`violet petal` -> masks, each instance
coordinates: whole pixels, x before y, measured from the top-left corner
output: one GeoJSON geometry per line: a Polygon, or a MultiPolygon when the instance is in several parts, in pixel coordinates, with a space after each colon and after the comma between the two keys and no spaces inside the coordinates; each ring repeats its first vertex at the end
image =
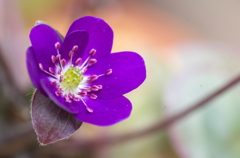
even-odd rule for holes
{"type": "Polygon", "coordinates": [[[78,121],[73,115],[63,110],[48,98],[45,97],[38,92],[40,91],[36,91],[33,96],[33,98],[31,106],[31,113],[33,128],[34,128],[38,138],[38,140],[41,145],[45,145],[64,139],[68,138],[70,136],[81,126],[82,122],[78,121]]]}
{"type": "Polygon", "coordinates": [[[85,74],[86,75],[97,75],[104,74],[108,69],[112,69],[112,74],[99,77],[96,81],[92,82],[91,85],[101,85],[103,86],[101,90],[97,92],[94,92],[99,96],[97,97],[106,98],[110,98],[122,95],[123,94],[127,93],[136,88],[145,80],[146,76],[146,70],[145,66],[144,61],[141,56],[136,53],[132,52],[121,52],[117,53],[113,53],[107,56],[98,59],[97,63],[91,66],[85,74]]]}
{"type": "Polygon", "coordinates": [[[88,43],[89,38],[89,34],[85,31],[74,31],[67,35],[67,36],[64,40],[64,41],[60,50],[60,52],[62,56],[62,58],[67,59],[69,59],[69,53],[76,44],[78,47],[77,51],[74,52],[74,55],[72,60],[74,63],[76,59],[83,56],[83,54],[88,43]]]}
{"type": "Polygon", "coordinates": [[[26,54],[26,59],[27,67],[30,78],[32,82],[35,87],[36,88],[45,96],[47,97],[47,95],[43,89],[42,88],[40,82],[40,80],[44,74],[43,73],[39,68],[37,63],[35,55],[32,47],[29,47],[26,54]]]}
{"type": "Polygon", "coordinates": [[[121,121],[129,117],[130,113],[131,113],[132,107],[131,102],[126,98],[122,96],[114,98],[106,99],[104,99],[98,98],[94,100],[87,98],[85,101],[87,106],[93,110],[92,114],[88,112],[83,104],[80,104],[81,106],[79,113],[73,115],[79,120],[88,123],[100,126],[105,126],[112,125],[121,121]]]}
{"type": "Polygon", "coordinates": [[[72,103],[66,102],[66,101],[64,97],[62,96],[57,96],[55,93],[57,90],[55,85],[51,85],[50,81],[45,79],[42,79],[40,82],[42,87],[43,87],[44,90],[48,95],[51,100],[61,108],[67,111],[68,112],[75,114],[79,112],[79,108],[80,108],[78,104],[79,104],[78,102],[74,101],[70,102],[72,103]]]}
{"type": "Polygon", "coordinates": [[[32,45],[37,61],[43,65],[44,69],[47,69],[53,65],[51,61],[51,56],[53,55],[57,56],[57,52],[55,48],[55,43],[58,42],[61,44],[63,44],[62,43],[61,39],[56,31],[49,26],[44,24],[39,24],[41,25],[38,25],[33,28],[30,33],[30,37],[32,45]]]}
{"type": "Polygon", "coordinates": [[[85,51],[84,56],[84,60],[88,55],[89,51],[92,49],[96,49],[97,52],[95,56],[93,57],[97,58],[106,55],[110,54],[112,48],[113,38],[113,32],[109,25],[106,22],[99,18],[90,16],[85,16],[73,22],[68,31],[67,35],[74,31],[79,30],[84,30],[88,32],[89,34],[89,42],[85,51]]]}

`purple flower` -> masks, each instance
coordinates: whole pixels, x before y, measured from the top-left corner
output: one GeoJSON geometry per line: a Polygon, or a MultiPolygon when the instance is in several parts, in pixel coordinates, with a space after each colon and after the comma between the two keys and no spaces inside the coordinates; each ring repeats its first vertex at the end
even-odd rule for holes
{"type": "Polygon", "coordinates": [[[113,53],[111,55],[111,51],[113,40],[113,32],[109,25],[101,19],[96,17],[86,16],[75,21],[70,27],[66,35],[65,39],[62,39],[57,32],[46,24],[39,24],[32,29],[30,35],[32,46],[27,49],[27,66],[30,77],[34,86],[45,96],[51,99],[57,105],[66,111],[73,114],[80,121],[102,126],[111,125],[120,121],[126,118],[130,115],[132,108],[131,102],[126,98],[123,95],[138,87],[146,79],[146,71],[144,61],[141,56],[136,53],[128,51],[113,53]]]}

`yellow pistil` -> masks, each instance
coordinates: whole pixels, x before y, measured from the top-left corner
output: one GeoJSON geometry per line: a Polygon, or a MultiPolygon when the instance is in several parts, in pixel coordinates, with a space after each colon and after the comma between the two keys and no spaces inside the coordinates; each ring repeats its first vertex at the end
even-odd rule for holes
{"type": "Polygon", "coordinates": [[[62,88],[65,92],[70,93],[74,92],[75,90],[79,85],[83,79],[82,72],[81,74],[80,70],[74,67],[70,66],[67,71],[63,74],[63,79],[61,83],[60,84],[60,88],[62,88]]]}

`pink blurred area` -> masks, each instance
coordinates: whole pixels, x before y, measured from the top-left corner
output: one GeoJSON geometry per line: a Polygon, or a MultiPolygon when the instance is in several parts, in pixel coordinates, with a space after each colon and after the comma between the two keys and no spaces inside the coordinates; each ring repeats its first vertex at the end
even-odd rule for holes
{"type": "Polygon", "coordinates": [[[199,36],[183,23],[161,9],[153,7],[151,2],[123,1],[74,1],[67,2],[61,1],[41,1],[32,1],[26,0],[9,2],[11,1],[1,0],[0,29],[0,38],[2,50],[2,55],[8,66],[14,82],[19,89],[23,91],[27,89],[30,82],[26,71],[25,60],[25,51],[30,44],[28,37],[30,30],[34,25],[36,20],[41,20],[46,22],[58,30],[64,35],[72,22],[79,17],[86,15],[98,16],[106,20],[114,30],[115,37],[114,42],[113,51],[130,50],[138,51],[142,49],[138,47],[150,48],[148,53],[162,56],[164,53],[163,49],[176,43],[189,40],[195,39],[199,36]]]}

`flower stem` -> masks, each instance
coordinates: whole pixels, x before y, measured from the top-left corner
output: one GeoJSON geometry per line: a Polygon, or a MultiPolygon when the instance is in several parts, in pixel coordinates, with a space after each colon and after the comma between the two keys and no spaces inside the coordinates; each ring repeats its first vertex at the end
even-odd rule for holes
{"type": "Polygon", "coordinates": [[[110,136],[93,140],[93,141],[80,142],[76,142],[71,146],[73,147],[77,147],[78,150],[80,146],[84,146],[88,145],[92,147],[93,146],[105,145],[110,144],[115,142],[118,143],[135,139],[144,136],[146,136],[155,132],[162,130],[183,118],[184,117],[202,107],[208,103],[228,90],[236,85],[240,80],[240,75],[235,78],[207,96],[198,102],[194,104],[187,109],[182,112],[171,117],[167,118],[160,122],[148,128],[138,131],[136,131],[118,136],[110,136]]]}
{"type": "MultiPolygon", "coordinates": [[[[194,104],[184,111],[171,117],[167,118],[160,122],[156,124],[145,129],[124,134],[117,136],[112,136],[102,137],[98,139],[91,140],[81,141],[76,140],[76,141],[73,140],[69,142],[67,141],[57,146],[52,146],[52,148],[49,148],[49,151],[54,151],[51,149],[56,148],[66,148],[74,152],[75,151],[79,151],[79,148],[83,147],[84,148],[97,146],[110,145],[114,143],[120,143],[126,141],[128,141],[145,136],[147,136],[152,133],[157,132],[166,128],[178,121],[189,114],[202,107],[208,103],[228,90],[233,87],[239,82],[240,82],[240,75],[235,78],[207,96],[198,102],[194,104]]],[[[0,141],[0,149],[5,146],[4,145],[6,141],[13,143],[20,139],[23,132],[23,131],[15,131],[14,138],[15,139],[11,139],[12,135],[6,138],[5,141],[0,141]]],[[[31,132],[32,130],[30,127],[28,130],[24,131],[25,133],[31,132]]],[[[59,152],[59,149],[55,151],[59,152]]]]}

